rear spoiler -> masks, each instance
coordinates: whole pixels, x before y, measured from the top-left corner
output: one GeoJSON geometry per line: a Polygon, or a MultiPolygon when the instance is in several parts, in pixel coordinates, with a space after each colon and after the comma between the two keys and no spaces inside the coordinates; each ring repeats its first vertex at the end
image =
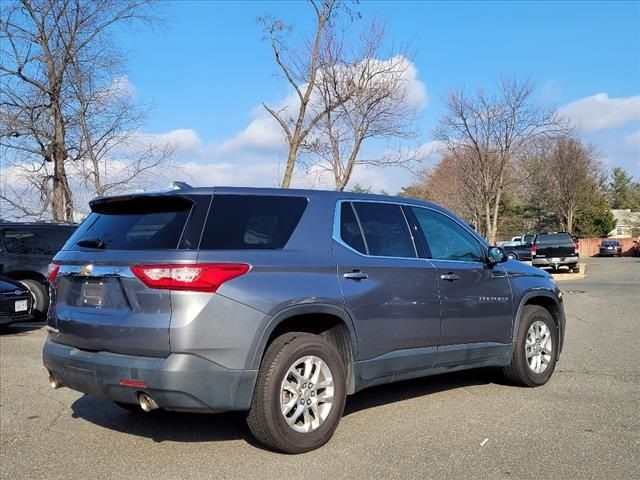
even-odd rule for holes
{"type": "Polygon", "coordinates": [[[92,212],[108,214],[129,214],[152,213],[171,211],[180,211],[189,209],[193,206],[194,201],[179,194],[173,193],[156,193],[154,194],[137,194],[106,197],[98,197],[90,201],[89,204],[92,212]]]}

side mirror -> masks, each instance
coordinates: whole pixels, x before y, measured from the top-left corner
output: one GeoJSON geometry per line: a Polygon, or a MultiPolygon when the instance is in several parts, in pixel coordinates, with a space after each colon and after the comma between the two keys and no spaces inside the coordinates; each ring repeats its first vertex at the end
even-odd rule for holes
{"type": "Polygon", "coordinates": [[[508,260],[506,253],[502,247],[497,247],[493,246],[495,247],[490,247],[488,251],[489,263],[492,265],[505,262],[508,260]]]}

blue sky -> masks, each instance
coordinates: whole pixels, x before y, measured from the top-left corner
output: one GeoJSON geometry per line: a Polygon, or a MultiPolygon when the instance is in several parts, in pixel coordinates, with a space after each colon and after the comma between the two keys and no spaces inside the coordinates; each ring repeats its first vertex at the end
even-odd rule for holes
{"type": "MultiPolygon", "coordinates": [[[[535,82],[539,98],[560,108],[582,126],[579,135],[599,148],[608,167],[622,165],[640,178],[640,2],[411,2],[363,1],[354,7],[364,16],[360,24],[374,17],[386,23],[389,40],[415,50],[414,65],[418,73],[416,81],[425,85],[428,99],[419,119],[421,142],[432,141],[431,131],[442,111],[442,99],[451,88],[483,86],[490,88],[500,75],[528,76],[535,82]]],[[[285,82],[273,74],[278,73],[268,44],[264,42],[256,17],[269,14],[294,25],[294,37],[312,29],[312,12],[304,2],[162,2],[161,8],[165,24],[150,31],[138,29],[117,32],[120,44],[130,55],[127,74],[139,100],[154,106],[144,131],[173,138],[180,147],[177,154],[196,183],[221,183],[275,185],[284,153],[272,143],[275,131],[268,131],[259,106],[262,101],[281,103],[290,93],[285,82]]],[[[406,171],[367,171],[357,172],[355,181],[394,192],[412,180],[406,171]]],[[[299,172],[298,181],[303,182],[303,172],[299,172]]]]}

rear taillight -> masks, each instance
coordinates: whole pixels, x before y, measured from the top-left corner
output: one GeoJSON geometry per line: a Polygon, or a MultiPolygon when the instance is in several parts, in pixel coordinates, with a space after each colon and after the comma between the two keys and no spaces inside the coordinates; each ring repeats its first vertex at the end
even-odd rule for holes
{"type": "Polygon", "coordinates": [[[150,288],[158,289],[181,290],[208,292],[215,292],[223,283],[246,273],[250,270],[250,266],[246,264],[218,263],[220,264],[181,264],[147,265],[132,266],[131,270],[135,276],[150,288]]]}
{"type": "Polygon", "coordinates": [[[60,268],[60,264],[55,262],[51,262],[48,266],[47,278],[50,283],[54,282],[56,278],[60,268]]]}
{"type": "Polygon", "coordinates": [[[579,254],[579,242],[575,242],[574,247],[574,252],[575,254],[579,254]]]}
{"type": "Polygon", "coordinates": [[[535,245],[532,245],[531,248],[531,255],[534,256],[536,255],[537,251],[537,249],[535,245]]]}

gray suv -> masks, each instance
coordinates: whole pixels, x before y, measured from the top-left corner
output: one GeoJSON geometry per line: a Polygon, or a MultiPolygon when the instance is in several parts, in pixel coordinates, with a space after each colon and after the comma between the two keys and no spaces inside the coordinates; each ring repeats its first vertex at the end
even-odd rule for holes
{"type": "Polygon", "coordinates": [[[51,299],[43,358],[53,388],[64,386],[111,400],[131,411],[169,410],[201,412],[248,410],[248,425],[257,439],[271,449],[292,453],[306,452],[329,441],[341,418],[346,396],[370,386],[476,367],[502,367],[508,380],[531,388],[549,381],[562,348],[565,320],[561,293],[549,274],[516,261],[509,261],[501,248],[491,246],[463,221],[436,205],[416,200],[341,192],[215,187],[96,199],[90,203],[92,212],[56,256],[50,270],[51,299]]]}

